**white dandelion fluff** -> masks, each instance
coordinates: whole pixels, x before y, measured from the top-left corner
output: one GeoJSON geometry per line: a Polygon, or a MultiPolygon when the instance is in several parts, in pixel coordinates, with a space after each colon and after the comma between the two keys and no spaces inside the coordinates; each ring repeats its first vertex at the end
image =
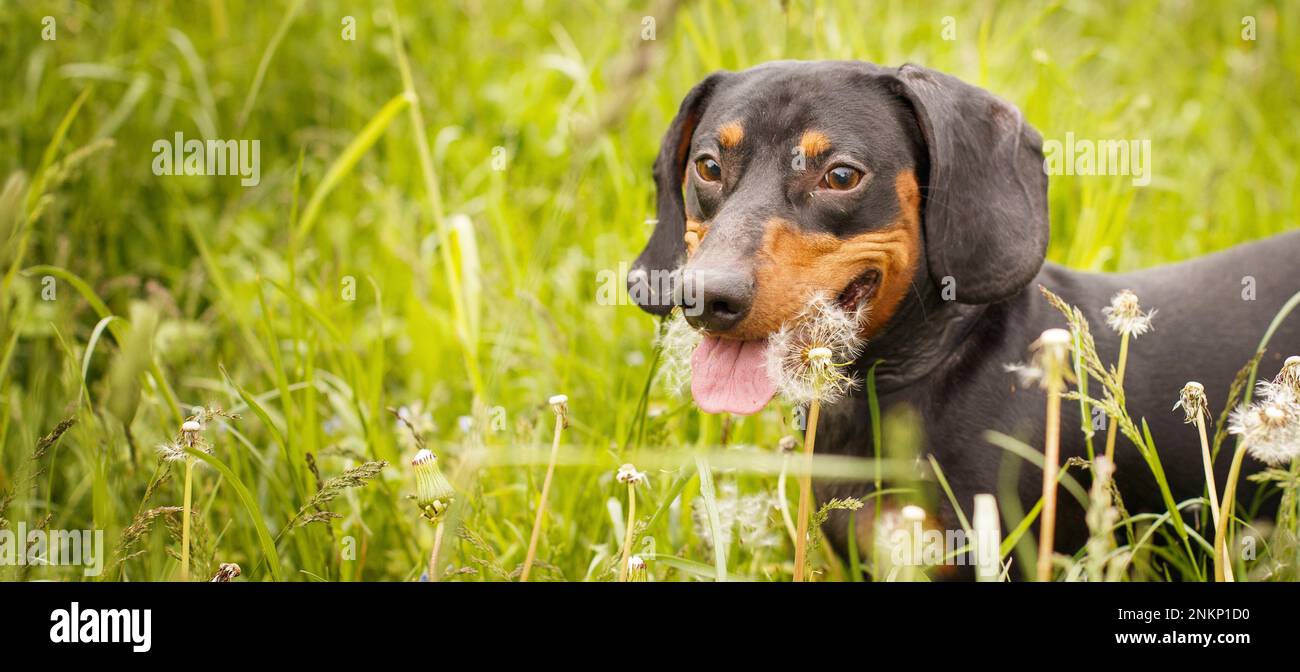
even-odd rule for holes
{"type": "Polygon", "coordinates": [[[1143,335],[1152,329],[1152,320],[1158,311],[1154,310],[1144,313],[1141,309],[1137,295],[1130,290],[1125,289],[1113,296],[1109,306],[1105,307],[1102,311],[1108,325],[1111,329],[1122,335],[1135,337],[1143,335]]]}
{"type": "Polygon", "coordinates": [[[1300,456],[1300,407],[1293,403],[1284,403],[1273,400],[1234,410],[1230,417],[1229,432],[1241,437],[1250,455],[1261,462],[1273,466],[1283,465],[1300,456]]]}
{"type": "Polygon", "coordinates": [[[770,337],[766,354],[767,373],[779,393],[789,401],[796,404],[808,403],[815,399],[831,404],[858,385],[858,380],[840,370],[856,359],[864,344],[860,334],[866,318],[865,309],[847,310],[825,294],[815,294],[802,311],[770,337]]]}
{"type": "Polygon", "coordinates": [[[1280,371],[1273,381],[1260,381],[1257,385],[1258,393],[1262,401],[1274,401],[1286,405],[1300,404],[1300,356],[1293,356],[1288,358],[1280,371]]]}
{"type": "Polygon", "coordinates": [[[1046,389],[1053,376],[1058,375],[1067,380],[1072,380],[1068,359],[1073,343],[1073,338],[1070,332],[1064,329],[1054,328],[1043,331],[1037,340],[1030,345],[1031,359],[1028,363],[1020,362],[1002,365],[1005,372],[1016,374],[1022,387],[1029,387],[1036,384],[1046,389]]]}
{"type": "Polygon", "coordinates": [[[660,350],[660,361],[655,380],[662,384],[674,394],[680,396],[690,384],[692,372],[691,363],[692,355],[704,336],[689,325],[680,309],[674,309],[667,322],[666,326],[655,335],[655,346],[660,350]]]}

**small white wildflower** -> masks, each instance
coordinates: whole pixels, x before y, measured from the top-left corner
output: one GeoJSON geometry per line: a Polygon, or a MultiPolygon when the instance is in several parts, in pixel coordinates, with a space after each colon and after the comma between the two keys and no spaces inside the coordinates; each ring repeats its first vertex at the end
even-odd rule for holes
{"type": "Polygon", "coordinates": [[[636,485],[648,484],[648,476],[643,472],[636,470],[634,465],[628,463],[620,466],[616,475],[616,480],[621,483],[636,485]]]}
{"type": "Polygon", "coordinates": [[[186,420],[182,426],[182,432],[189,434],[196,434],[202,430],[202,426],[197,420],[186,420]]]}
{"type": "Polygon", "coordinates": [[[1102,309],[1108,326],[1119,334],[1135,337],[1143,335],[1152,329],[1152,321],[1157,312],[1155,309],[1145,313],[1141,310],[1137,295],[1130,290],[1121,291],[1112,297],[1110,305],[1102,309]]]}
{"type": "Polygon", "coordinates": [[[1240,436],[1251,456],[1267,465],[1278,466],[1288,463],[1300,455],[1300,407],[1294,404],[1280,403],[1276,401],[1268,401],[1235,410],[1230,417],[1229,432],[1240,436]]]}
{"type": "Polygon", "coordinates": [[[1183,409],[1185,413],[1185,424],[1196,423],[1197,418],[1207,416],[1209,412],[1208,403],[1203,385],[1193,381],[1185,384],[1180,394],[1180,400],[1174,405],[1173,410],[1183,409]]]}
{"type": "Polygon", "coordinates": [[[783,453],[791,453],[795,450],[797,443],[795,437],[788,435],[781,437],[778,444],[779,450],[783,453]]]}
{"type": "Polygon", "coordinates": [[[820,293],[814,295],[800,313],[769,337],[766,353],[766,365],[768,376],[780,394],[793,404],[809,403],[815,399],[825,403],[833,403],[851,390],[856,389],[858,382],[854,377],[841,371],[856,359],[864,344],[860,334],[866,318],[865,309],[847,310],[827,295],[820,293]]]}

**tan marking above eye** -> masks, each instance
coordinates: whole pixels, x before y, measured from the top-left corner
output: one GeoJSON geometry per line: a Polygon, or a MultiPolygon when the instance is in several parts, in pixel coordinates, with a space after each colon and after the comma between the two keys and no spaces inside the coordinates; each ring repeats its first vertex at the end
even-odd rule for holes
{"type": "Polygon", "coordinates": [[[813,293],[823,291],[837,296],[851,282],[869,269],[880,271],[879,285],[872,300],[864,336],[871,338],[891,319],[908,292],[921,254],[920,195],[914,173],[904,170],[894,179],[900,213],[890,225],[845,239],[826,233],[805,233],[792,222],[779,218],[768,221],[756,261],[757,297],[745,320],[727,333],[728,337],[742,339],[762,338],[773,332],[802,309],[813,293]]]}
{"type": "Polygon", "coordinates": [[[697,220],[688,218],[686,221],[686,230],[684,236],[684,240],[687,250],[688,257],[693,255],[696,249],[708,231],[708,224],[697,220]]]}
{"type": "Polygon", "coordinates": [[[822,132],[815,130],[806,130],[800,139],[799,146],[806,157],[815,157],[820,155],[830,149],[830,142],[827,136],[822,132]]]}
{"type": "Polygon", "coordinates": [[[724,148],[731,149],[737,147],[742,141],[744,137],[744,129],[742,125],[739,121],[734,121],[726,124],[719,128],[718,135],[719,144],[724,148]]]}

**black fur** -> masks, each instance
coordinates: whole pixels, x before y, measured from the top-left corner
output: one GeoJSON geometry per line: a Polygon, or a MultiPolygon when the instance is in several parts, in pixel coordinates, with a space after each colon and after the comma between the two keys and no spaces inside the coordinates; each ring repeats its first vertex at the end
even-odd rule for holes
{"type": "MultiPolygon", "coordinates": [[[[779,214],[807,229],[847,236],[892,221],[898,210],[888,179],[901,170],[914,170],[921,181],[924,253],[913,279],[913,290],[856,363],[861,378],[874,363],[882,410],[908,404],[922,416],[925,450],[937,458],[963,508],[969,513],[975,493],[999,493],[999,472],[1005,461],[1020,462],[982,437],[990,429],[1039,447],[1043,443],[1045,398],[1041,389],[1020,387],[1003,365],[1027,359],[1030,344],[1047,328],[1066,326],[1063,318],[1039,293],[1043,285],[1086,313],[1103,362],[1117,361],[1120,338],[1106,326],[1101,310],[1122,288],[1136,291],[1144,306],[1158,308],[1154,332],[1131,340],[1126,388],[1131,417],[1148,421],[1176,501],[1202,494],[1204,480],[1197,434],[1172,407],[1187,380],[1203,382],[1215,416],[1223,408],[1232,378],[1252,355],[1275,314],[1300,287],[1300,233],[1294,232],[1179,264],[1124,274],[1090,274],[1043,263],[1048,238],[1047,185],[1039,136],[1012,105],[945,74],[913,66],[895,69],[854,62],[777,62],[743,72],[713,74],[687,96],[656,162],[659,225],[636,267],[672,269],[683,261],[683,219],[686,214],[713,221],[707,254],[743,257],[753,251],[764,219],[779,214]],[[783,168],[793,139],[812,123],[854,137],[859,145],[851,148],[883,184],[864,191],[849,209],[803,199],[807,178],[783,168]],[[735,118],[745,118],[746,136],[761,139],[726,161],[733,168],[718,187],[705,187],[683,177],[695,152],[715,152],[708,132],[735,118]],[[1254,300],[1243,299],[1245,282],[1254,282],[1254,300]]],[[[866,397],[859,392],[824,410],[817,451],[865,456],[872,455],[872,432],[866,397]]],[[[1165,510],[1151,471],[1122,434],[1117,440],[1117,482],[1130,513],[1165,510]]],[[[1260,378],[1273,377],[1285,356],[1300,352],[1300,315],[1281,324],[1259,369],[1260,378]]],[[[1072,554],[1087,539],[1083,513],[1069,495],[1061,493],[1057,549],[1072,554]]],[[[1062,460],[1086,455],[1077,402],[1063,404],[1062,460]]],[[[1015,484],[1026,511],[1039,498],[1041,472],[1021,463],[1015,484]]],[[[867,494],[868,484],[819,483],[818,498],[867,494]]],[[[835,543],[844,544],[844,516],[839,513],[826,528],[835,543]]],[[[1224,450],[1215,464],[1221,491],[1232,451],[1224,450]]],[[[940,517],[949,530],[958,527],[952,507],[940,501],[940,517]]],[[[1243,476],[1241,501],[1249,501],[1254,488],[1243,476]]],[[[1104,446],[1104,431],[1094,441],[1104,446]]]]}

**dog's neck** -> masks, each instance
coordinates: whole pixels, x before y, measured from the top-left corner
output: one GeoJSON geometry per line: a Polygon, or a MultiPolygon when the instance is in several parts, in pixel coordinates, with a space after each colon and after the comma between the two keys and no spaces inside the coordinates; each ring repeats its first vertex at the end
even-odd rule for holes
{"type": "Polygon", "coordinates": [[[988,311],[998,312],[999,306],[969,305],[943,299],[940,289],[928,280],[913,282],[913,289],[891,321],[869,342],[855,363],[859,380],[865,380],[870,367],[875,366],[875,388],[880,395],[889,394],[930,378],[943,368],[952,369],[969,349],[971,339],[982,330],[988,311]]]}

